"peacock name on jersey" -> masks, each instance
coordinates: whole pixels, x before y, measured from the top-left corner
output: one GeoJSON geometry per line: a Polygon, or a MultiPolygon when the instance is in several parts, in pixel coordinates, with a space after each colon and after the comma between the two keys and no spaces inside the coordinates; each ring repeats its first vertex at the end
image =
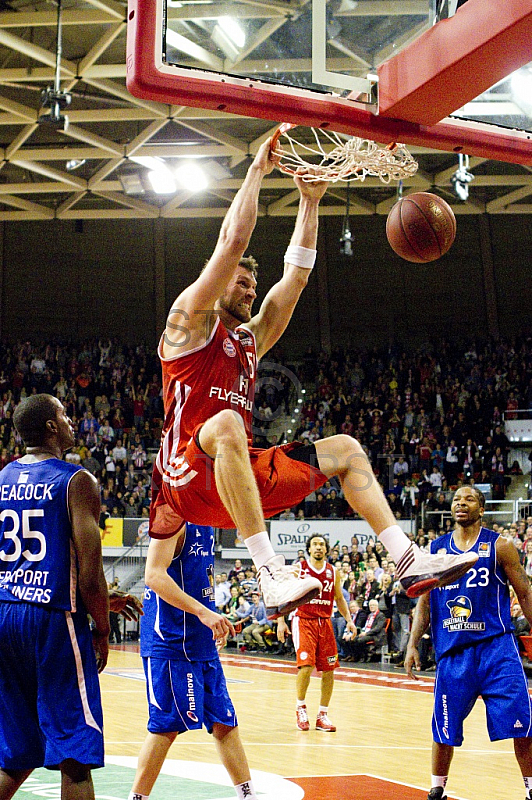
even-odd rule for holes
{"type": "Polygon", "coordinates": [[[0,488],[0,501],[5,502],[19,500],[17,501],[28,500],[52,500],[52,490],[55,484],[41,483],[32,484],[22,481],[16,484],[2,484],[0,488]]]}
{"type": "Polygon", "coordinates": [[[470,597],[460,595],[448,601],[447,600],[446,605],[450,612],[451,616],[443,621],[443,627],[449,631],[453,632],[460,631],[483,631],[486,629],[485,622],[469,620],[473,611],[470,597]]]}

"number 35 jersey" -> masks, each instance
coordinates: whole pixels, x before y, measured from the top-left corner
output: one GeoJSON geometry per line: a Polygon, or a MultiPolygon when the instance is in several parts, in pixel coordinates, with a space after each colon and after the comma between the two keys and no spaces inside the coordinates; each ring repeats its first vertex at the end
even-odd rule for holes
{"type": "MultiPolygon", "coordinates": [[[[430,597],[432,638],[437,659],[457,648],[463,648],[514,630],[510,612],[510,597],[507,579],[503,569],[497,564],[496,545],[499,534],[482,526],[477,541],[469,551],[478,553],[479,559],[458,582],[432,590],[430,597]]],[[[456,547],[452,532],[440,537],[431,543],[431,552],[459,554],[463,552],[456,547]]]]}
{"type": "Polygon", "coordinates": [[[72,539],[68,503],[68,487],[73,476],[81,467],[54,458],[32,463],[11,462],[0,473],[0,602],[29,603],[75,612],[82,603],[77,593],[77,562],[72,539]]]}

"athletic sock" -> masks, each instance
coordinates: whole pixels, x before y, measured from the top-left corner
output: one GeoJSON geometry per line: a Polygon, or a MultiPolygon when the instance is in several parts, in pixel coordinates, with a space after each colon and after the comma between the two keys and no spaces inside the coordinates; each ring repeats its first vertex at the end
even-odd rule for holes
{"type": "Polygon", "coordinates": [[[381,532],[378,537],[389,554],[391,558],[396,564],[409,548],[412,544],[404,532],[399,525],[392,525],[381,532]]]}
{"type": "Polygon", "coordinates": [[[437,787],[445,788],[449,776],[437,776],[431,775],[431,788],[439,788],[437,787]]]}
{"type": "Polygon", "coordinates": [[[531,798],[532,796],[531,792],[532,788],[532,777],[523,777],[524,783],[527,790],[527,797],[531,798]]]}
{"type": "Polygon", "coordinates": [[[306,704],[306,700],[301,700],[297,699],[297,707],[305,706],[306,704]]]}
{"type": "Polygon", "coordinates": [[[148,800],[149,796],[150,795],[146,795],[139,793],[138,793],[131,791],[128,796],[128,800],[148,800]]]}
{"type": "Polygon", "coordinates": [[[328,714],[328,707],[320,705],[318,713],[322,713],[326,715],[328,714]]]}
{"type": "Polygon", "coordinates": [[[275,556],[275,552],[273,549],[268,533],[263,531],[246,538],[245,543],[253,561],[258,570],[266,564],[269,560],[275,556]]]}
{"type": "Polygon", "coordinates": [[[239,800],[258,800],[257,796],[254,789],[253,784],[251,780],[234,786],[237,796],[239,800]]]}

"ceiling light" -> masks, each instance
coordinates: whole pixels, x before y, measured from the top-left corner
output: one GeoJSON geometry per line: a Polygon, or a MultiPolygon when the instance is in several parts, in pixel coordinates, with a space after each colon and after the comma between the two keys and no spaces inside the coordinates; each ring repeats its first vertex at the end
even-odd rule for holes
{"type": "Polygon", "coordinates": [[[208,180],[203,170],[195,163],[190,162],[182,165],[174,171],[175,176],[181,186],[189,191],[197,192],[205,190],[208,186],[208,180]]]}
{"type": "Polygon", "coordinates": [[[208,161],[203,163],[202,168],[217,181],[227,180],[233,177],[231,171],[217,161],[213,160],[208,161]]]}
{"type": "Polygon", "coordinates": [[[218,24],[235,46],[241,48],[245,45],[246,37],[246,33],[235,19],[229,16],[223,16],[218,19],[218,24]]]}
{"type": "Polygon", "coordinates": [[[153,170],[148,173],[148,179],[155,193],[160,194],[172,194],[176,192],[176,183],[170,171],[166,169],[161,169],[153,170]]]}
{"type": "Polygon", "coordinates": [[[76,159],[72,159],[68,161],[67,161],[65,166],[66,170],[70,172],[75,170],[80,167],[86,163],[86,159],[82,159],[78,160],[76,159]]]}
{"type": "Polygon", "coordinates": [[[132,172],[130,173],[123,173],[118,176],[123,190],[126,195],[140,195],[146,193],[139,173],[137,172],[132,172]]]}

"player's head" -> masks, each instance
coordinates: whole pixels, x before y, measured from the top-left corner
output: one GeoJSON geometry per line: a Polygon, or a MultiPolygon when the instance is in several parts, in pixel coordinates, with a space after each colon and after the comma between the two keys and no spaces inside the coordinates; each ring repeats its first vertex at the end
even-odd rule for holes
{"type": "Polygon", "coordinates": [[[483,493],[476,486],[466,485],[458,488],[454,494],[451,506],[451,512],[457,524],[463,527],[468,526],[477,522],[482,518],[485,508],[485,498],[483,493]]]}
{"type": "Polygon", "coordinates": [[[314,533],[306,540],[306,552],[313,557],[321,556],[321,558],[325,558],[328,554],[330,549],[328,541],[322,534],[314,533]]]}
{"type": "Polygon", "coordinates": [[[36,394],[28,397],[21,401],[15,411],[13,419],[15,427],[24,441],[27,447],[42,447],[52,442],[60,447],[63,452],[74,445],[74,433],[69,419],[62,404],[57,398],[47,394],[36,394]]]}
{"type": "Polygon", "coordinates": [[[217,301],[215,308],[223,310],[240,323],[245,323],[250,321],[253,303],[256,297],[257,273],[255,259],[251,256],[240,260],[231,279],[227,285],[225,292],[217,301]]]}

